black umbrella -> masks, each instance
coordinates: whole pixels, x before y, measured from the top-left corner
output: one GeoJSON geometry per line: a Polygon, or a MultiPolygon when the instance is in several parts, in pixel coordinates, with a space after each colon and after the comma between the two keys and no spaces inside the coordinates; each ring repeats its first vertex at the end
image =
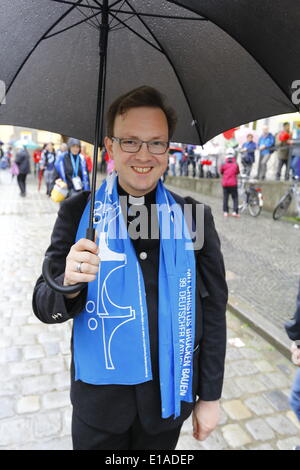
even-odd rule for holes
{"type": "MultiPolygon", "coordinates": [[[[300,42],[298,38],[300,19],[300,9],[298,0],[194,0],[168,1],[146,0],[2,0],[0,13],[1,63],[0,80],[6,85],[6,102],[0,108],[0,124],[10,124],[45,129],[85,140],[94,143],[94,168],[92,180],[90,223],[86,238],[94,239],[93,220],[94,196],[96,184],[97,152],[103,138],[103,118],[108,104],[120,94],[138,86],[146,84],[158,88],[175,108],[179,117],[177,129],[173,139],[179,142],[202,144],[214,136],[237,125],[268,116],[295,111],[300,108],[292,99],[296,80],[300,80],[300,42]]],[[[76,290],[73,285],[60,291],[69,292],[76,290]]]]}

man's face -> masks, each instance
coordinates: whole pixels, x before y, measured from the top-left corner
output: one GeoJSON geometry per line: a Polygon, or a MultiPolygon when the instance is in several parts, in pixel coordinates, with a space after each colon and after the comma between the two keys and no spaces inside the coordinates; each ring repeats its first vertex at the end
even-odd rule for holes
{"type": "Polygon", "coordinates": [[[287,124],[285,125],[284,126],[284,130],[289,133],[290,131],[290,126],[291,125],[287,124]]]}
{"type": "Polygon", "coordinates": [[[72,145],[70,148],[70,150],[73,155],[77,155],[80,151],[80,147],[77,145],[72,145]]]}
{"type": "Polygon", "coordinates": [[[252,142],[253,141],[253,137],[250,133],[247,137],[248,142],[252,142]]]}
{"type": "MultiPolygon", "coordinates": [[[[122,151],[119,143],[106,137],[105,140],[105,145],[109,155],[114,161],[121,187],[130,194],[134,196],[141,196],[149,192],[154,189],[159,179],[166,169],[168,162],[168,149],[163,155],[154,155],[149,152],[146,144],[143,144],[140,150],[134,153],[129,153],[122,151]],[[137,172],[139,168],[149,169],[149,171],[141,173],[137,172]]],[[[139,107],[130,109],[125,114],[116,116],[114,127],[114,137],[121,138],[137,138],[144,141],[160,140],[158,141],[168,142],[168,126],[167,119],[164,113],[160,108],[139,107]]]]}
{"type": "Polygon", "coordinates": [[[270,132],[269,131],[268,127],[263,127],[263,134],[266,135],[270,132]]]}

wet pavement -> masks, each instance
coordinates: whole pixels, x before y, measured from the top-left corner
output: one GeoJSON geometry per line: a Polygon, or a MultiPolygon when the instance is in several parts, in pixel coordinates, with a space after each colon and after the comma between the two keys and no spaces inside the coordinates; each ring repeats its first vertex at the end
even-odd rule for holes
{"type": "MultiPolygon", "coordinates": [[[[36,320],[31,307],[32,291],[37,278],[40,274],[44,254],[49,242],[58,207],[45,194],[44,188],[38,194],[36,181],[31,174],[28,179],[28,194],[26,198],[20,198],[16,181],[12,181],[8,173],[3,170],[0,174],[0,249],[2,280],[0,309],[0,449],[71,449],[71,407],[69,397],[69,374],[71,322],[57,325],[46,325],[36,320]]],[[[217,429],[206,441],[198,442],[192,438],[191,418],[183,426],[177,449],[191,450],[230,449],[289,449],[300,443],[300,427],[288,404],[289,391],[296,369],[282,354],[233,314],[228,312],[228,342],[221,422],[217,429]]],[[[238,220],[223,220],[219,201],[207,201],[211,206],[222,243],[230,292],[234,291],[240,295],[253,296],[253,303],[262,315],[272,315],[272,321],[278,321],[289,316],[295,304],[296,289],[295,282],[299,276],[296,236],[300,234],[290,225],[285,231],[279,221],[273,228],[269,217],[262,217],[258,222],[246,216],[238,220]],[[252,264],[264,267],[262,274],[252,272],[252,264]],[[264,282],[273,287],[266,290],[264,302],[261,286],[264,282]],[[285,243],[287,239],[292,241],[293,249],[285,243]],[[277,290],[280,285],[282,290],[280,295],[277,290]]]]}
{"type": "MultiPolygon", "coordinates": [[[[220,237],[225,264],[230,300],[236,305],[246,305],[249,312],[249,318],[253,317],[255,323],[261,323],[265,330],[269,330],[280,338],[288,343],[283,326],[285,321],[293,316],[295,309],[300,276],[300,225],[281,221],[274,221],[271,214],[265,211],[257,218],[251,216],[247,213],[242,214],[239,220],[233,217],[224,218],[222,208],[222,200],[204,195],[190,192],[189,195],[197,200],[209,205],[212,210],[216,227],[220,237]]],[[[169,185],[170,189],[184,196],[188,195],[187,191],[169,185]]]]}

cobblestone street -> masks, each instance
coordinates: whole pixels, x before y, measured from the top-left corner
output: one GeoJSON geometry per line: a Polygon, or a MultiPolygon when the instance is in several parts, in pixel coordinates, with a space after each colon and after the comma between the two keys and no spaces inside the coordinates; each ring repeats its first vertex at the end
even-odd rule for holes
{"type": "MultiPolygon", "coordinates": [[[[241,301],[246,304],[256,321],[263,322],[264,328],[275,333],[289,344],[283,326],[284,322],[293,316],[296,306],[296,299],[300,275],[300,228],[297,224],[289,223],[280,220],[275,222],[270,213],[263,211],[259,217],[252,217],[247,213],[242,214],[240,220],[232,217],[224,218],[222,208],[222,200],[197,193],[189,193],[189,195],[197,200],[207,204],[212,208],[215,224],[219,234],[224,258],[230,297],[237,303],[241,301]]],[[[170,189],[184,196],[188,195],[188,192],[179,188],[169,186],[170,189]]]]}
{"type": "MultiPolygon", "coordinates": [[[[69,397],[69,375],[71,322],[55,325],[44,325],[36,319],[31,308],[32,291],[37,278],[40,274],[44,252],[48,245],[58,206],[46,197],[44,187],[38,194],[36,181],[31,174],[28,179],[27,198],[20,198],[16,181],[12,181],[8,173],[0,171],[0,210],[1,220],[0,241],[0,254],[2,262],[2,288],[0,307],[0,449],[72,449],[70,433],[71,421],[71,407],[69,397]]],[[[183,426],[177,450],[267,449],[271,450],[290,449],[300,444],[300,426],[289,406],[287,397],[297,368],[269,343],[231,313],[228,312],[228,342],[221,422],[216,431],[204,442],[193,440],[191,418],[183,426]]],[[[198,197],[202,202],[206,202],[211,206],[222,244],[230,292],[252,301],[255,308],[280,327],[283,320],[291,316],[294,311],[299,274],[300,232],[291,225],[280,222],[276,223],[267,216],[261,216],[259,220],[243,215],[240,220],[223,220],[220,201],[212,199],[198,197]]],[[[179,189],[179,194],[188,194],[179,189]]]]}

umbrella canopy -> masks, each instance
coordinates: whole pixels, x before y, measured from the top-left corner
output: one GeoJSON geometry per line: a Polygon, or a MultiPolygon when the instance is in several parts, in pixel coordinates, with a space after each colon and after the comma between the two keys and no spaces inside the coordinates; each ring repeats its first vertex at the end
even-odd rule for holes
{"type": "MultiPolygon", "coordinates": [[[[119,95],[141,85],[155,86],[164,94],[177,111],[179,119],[174,141],[197,144],[203,144],[214,136],[235,126],[268,116],[298,111],[291,99],[292,87],[295,80],[300,79],[300,43],[298,39],[300,19],[299,0],[201,0],[162,1],[158,0],[109,0],[109,25],[106,78],[105,109],[119,95]]],[[[2,0],[0,14],[1,62],[0,79],[6,87],[6,102],[0,106],[0,123],[37,128],[72,136],[94,143],[99,61],[99,29],[103,0],[2,0]]]]}

